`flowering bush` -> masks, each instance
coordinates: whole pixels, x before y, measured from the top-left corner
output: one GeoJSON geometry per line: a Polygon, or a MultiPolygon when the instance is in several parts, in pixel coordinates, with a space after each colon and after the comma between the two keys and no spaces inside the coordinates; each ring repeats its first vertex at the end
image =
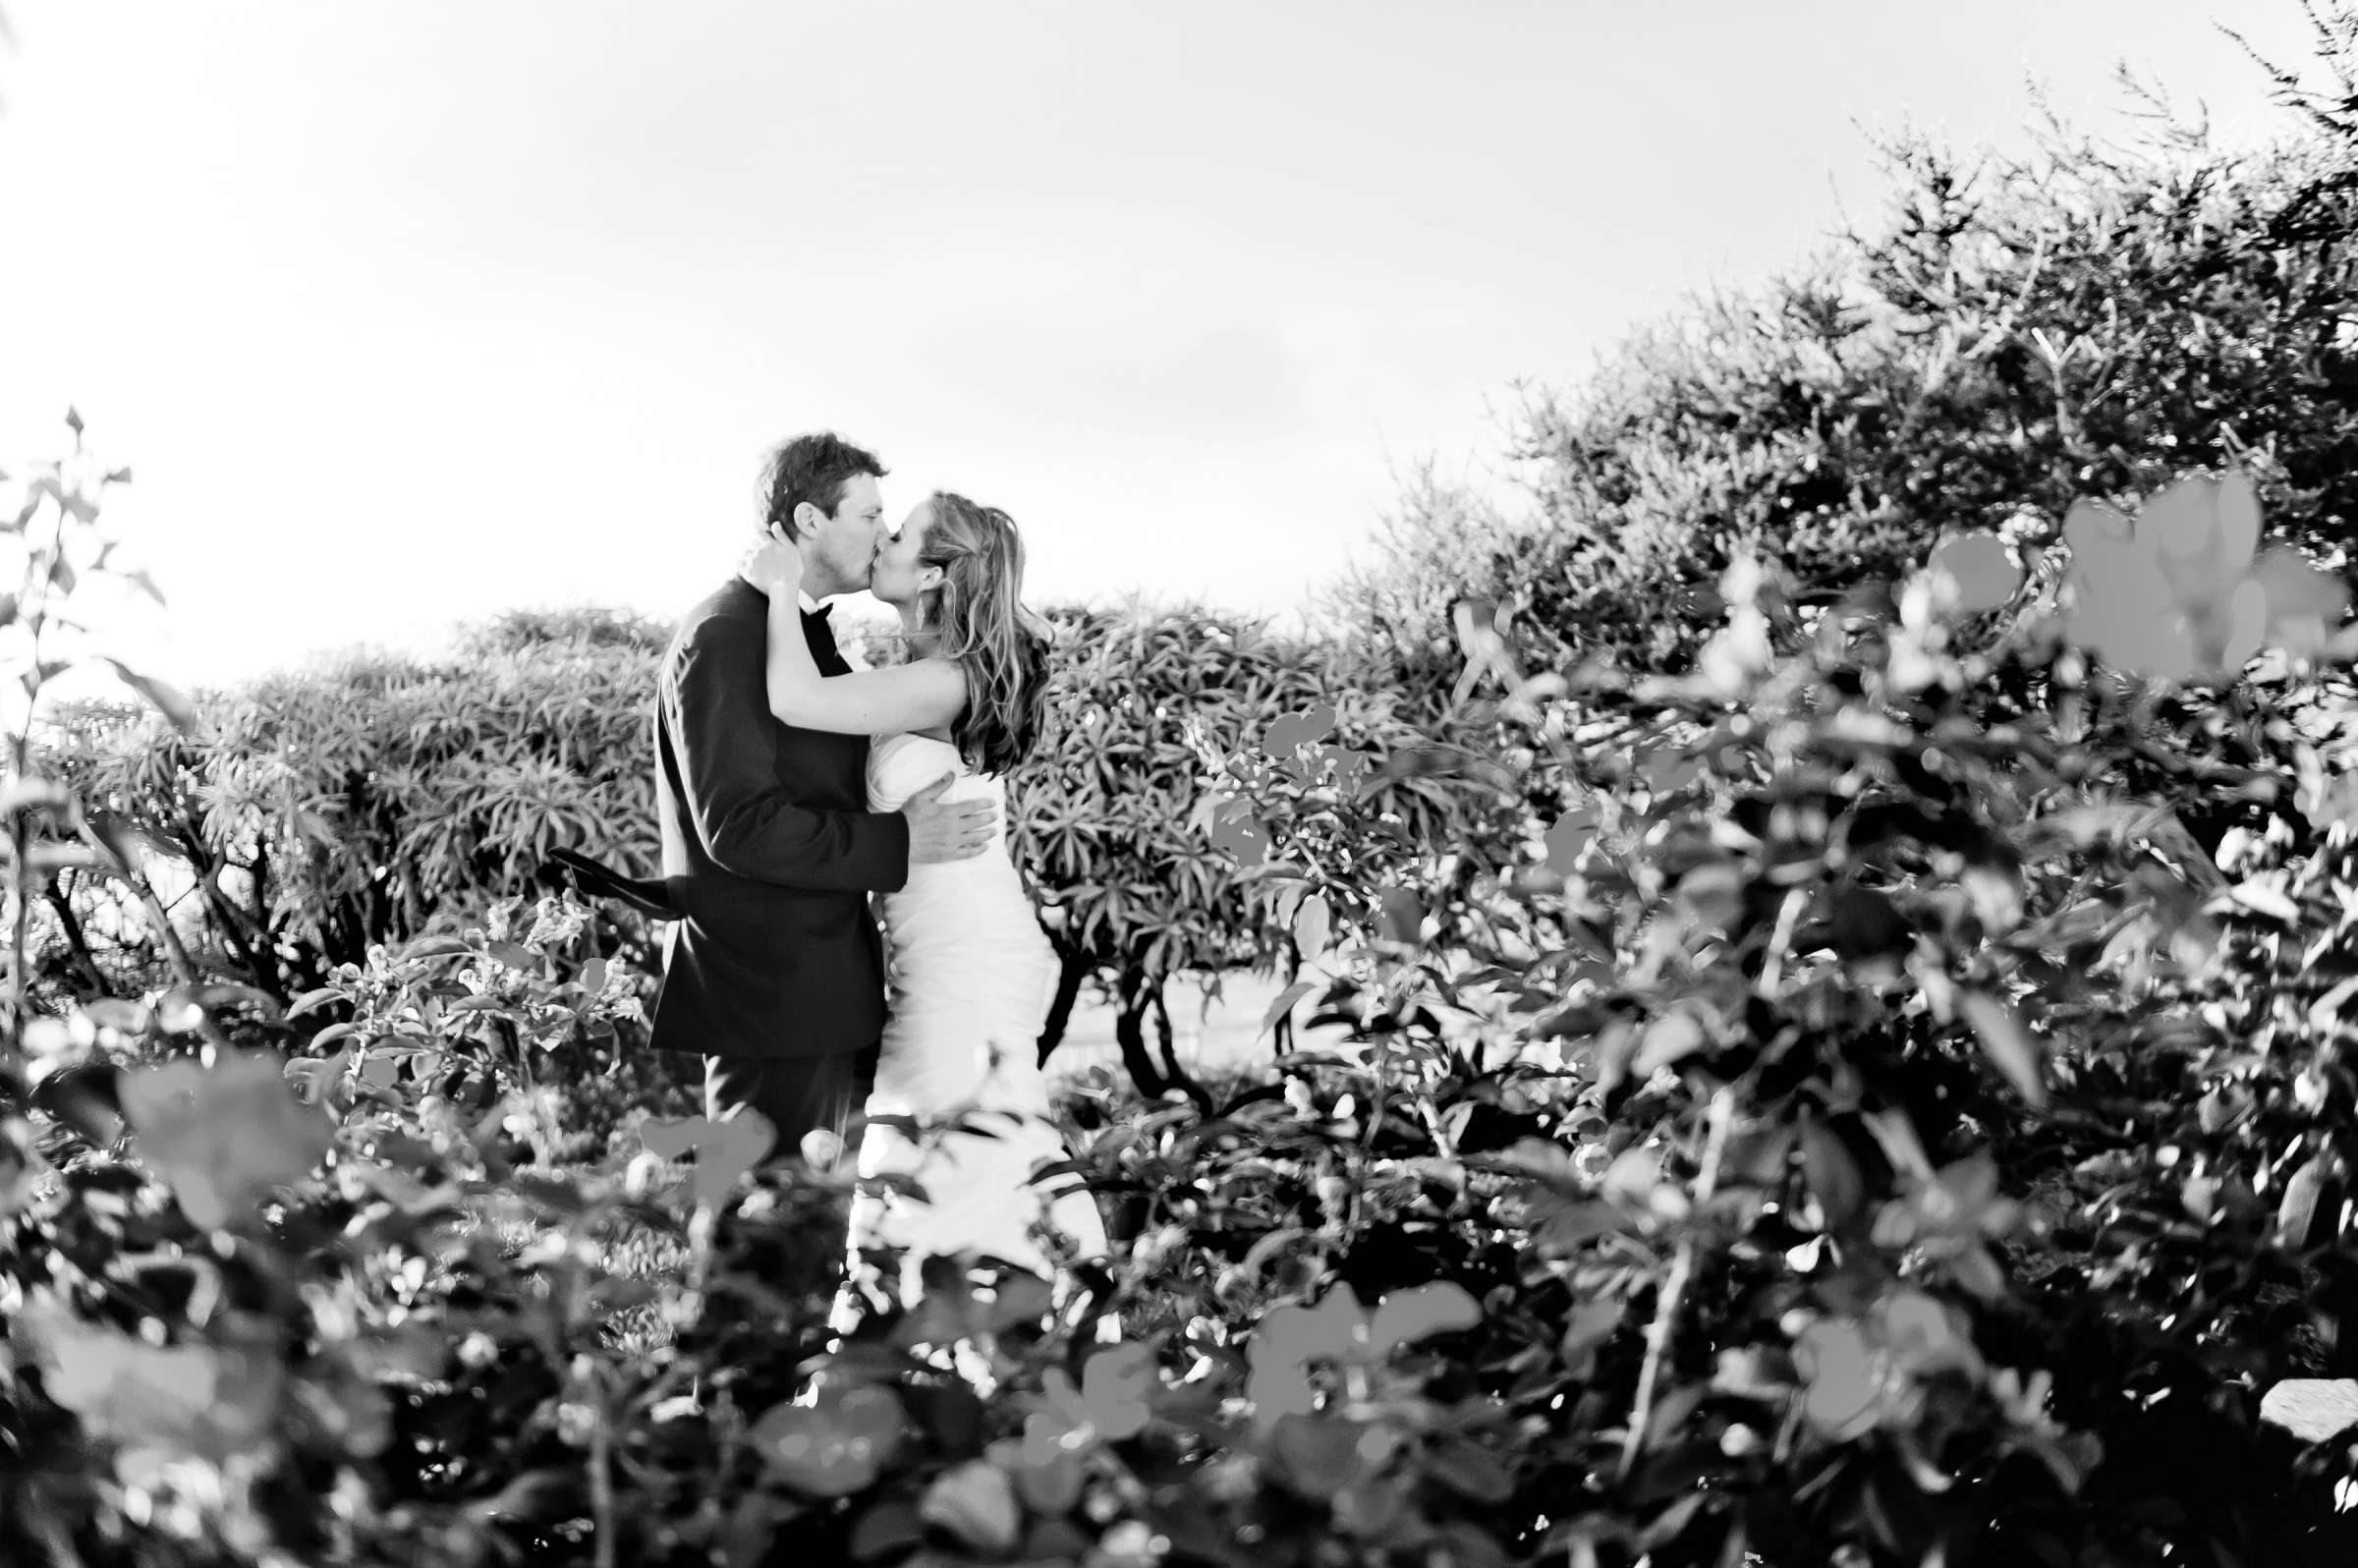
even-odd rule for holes
{"type": "MultiPolygon", "coordinates": [[[[1305,1002],[1347,1045],[1279,1057],[1267,1081],[1080,1115],[1074,1156],[1039,1179],[1080,1182],[1123,1219],[1120,1257],[1040,1279],[927,1263],[924,1298],[832,1337],[824,1325],[849,1172],[829,1162],[770,1162],[758,1130],[709,1122],[648,1081],[587,1094],[638,1006],[615,936],[563,897],[417,912],[432,928],[361,943],[298,996],[227,983],[176,935],[135,833],[45,766],[27,706],[1,780],[14,938],[0,1021],[0,1560],[45,1565],[1030,1563],[1085,1567],[2255,1562],[2346,1558],[2347,1434],[2272,1438],[2258,1411],[2282,1378],[2358,1373],[2358,1235],[2352,1234],[2358,718],[2341,584],[2266,534],[2261,484],[2234,469],[2145,484],[2134,508],[2035,488],[2053,516],[1916,540],[1897,579],[1816,594],[1737,550],[1716,564],[1691,656],[1655,675],[1561,654],[1506,602],[1454,605],[1447,734],[1425,746],[1319,700],[1240,729],[1211,713],[1186,739],[1201,798],[1169,825],[1235,868],[1216,890],[1238,945],[1298,963],[1268,1027],[1305,1002]],[[167,969],[128,994],[34,988],[30,918],[104,881],[167,969]]],[[[39,472],[16,525],[27,576],[0,615],[38,634],[106,552],[78,424],[76,461],[39,472]]],[[[176,726],[194,715],[169,686],[131,676],[176,726]]],[[[58,662],[14,665],[34,703],[58,662]]]]}
{"type": "Polygon", "coordinates": [[[1652,1551],[1657,1560],[1920,1560],[1928,1551],[2106,1560],[2165,1543],[2198,1561],[2290,1550],[2286,1510],[2203,1505],[2202,1473],[2283,1493],[2293,1467],[2257,1433],[2258,1395],[2316,1357],[2282,1335],[2302,1292],[2334,1303],[2343,1160],[2330,1105],[2350,920],[2282,889],[2348,889],[2351,689],[2323,665],[2357,652],[2340,582],[2281,548],[2263,554],[2247,479],[2182,479],[2136,513],[2076,513],[2061,560],[1977,533],[1944,541],[1885,621],[1868,598],[1804,626],[1774,576],[1739,561],[1722,582],[1727,618],[1684,677],[1629,680],[1593,667],[1529,678],[1491,620],[1462,619],[1473,668],[1504,683],[1498,722],[1533,738],[1573,803],[1550,824],[1524,816],[1525,863],[1468,907],[1426,896],[1414,868],[1371,886],[1349,847],[1386,838],[1379,821],[1357,831],[1311,724],[1273,726],[1258,759],[1220,758],[1207,816],[1237,844],[1315,968],[1321,1018],[1353,1023],[1369,1041],[1370,1117],[1462,1167],[1512,1171],[1526,1234],[1516,1302],[1580,1392],[1514,1471],[1513,1508],[1549,1549],[1652,1551]],[[1460,1080],[1504,1034],[1562,1061],[1558,1131],[1479,1159],[1447,1145],[1460,1080]],[[2177,812],[2226,792],[2272,813],[2201,847],[2177,812]],[[2286,1122],[2222,1148],[2255,1098],[2286,1122]],[[2157,1415],[2158,1386],[2187,1396],[2157,1415]]]}
{"type": "Polygon", "coordinates": [[[2358,287],[2343,242],[2352,224],[2358,123],[2343,106],[2354,77],[2349,5],[2330,2],[2312,11],[2329,84],[2314,93],[2280,71],[2288,135],[2252,150],[2218,145],[2198,118],[2152,98],[2124,105],[2136,122],[2102,131],[2036,124],[2029,153],[1955,149],[1918,133],[1877,140],[1886,179],[1872,211],[1798,267],[1753,288],[1717,290],[1630,335],[1575,385],[1532,393],[1509,423],[1512,489],[1489,502],[1430,479],[1410,490],[1378,549],[1328,596],[1363,656],[1370,688],[1403,692],[1406,715],[1431,724],[1457,669],[1451,607],[1469,595],[1510,606],[1553,664],[1599,655],[1631,670],[1685,670],[1718,622],[1718,576],[1738,554],[1774,555],[1814,604],[1901,577],[1949,530],[2036,529],[2045,544],[2082,497],[2158,490],[2187,466],[2248,464],[2295,543],[2322,550],[2345,543],[2358,497],[2350,452],[2358,427],[2358,338],[2350,327],[2358,287]]]}

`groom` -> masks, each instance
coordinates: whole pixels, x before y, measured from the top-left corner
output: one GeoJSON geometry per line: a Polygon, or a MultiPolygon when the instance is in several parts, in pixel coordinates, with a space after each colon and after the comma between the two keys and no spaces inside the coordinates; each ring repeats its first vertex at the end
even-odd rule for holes
{"type": "MultiPolygon", "coordinates": [[[[708,1114],[720,1120],[753,1110],[776,1131],[772,1159],[791,1158],[813,1131],[841,1136],[872,1083],[885,1014],[881,946],[868,894],[901,889],[911,865],[970,858],[990,842],[995,812],[988,803],[940,803],[949,773],[894,813],[866,811],[868,737],[793,728],[773,718],[765,698],[766,596],[740,577],[690,611],[664,656],[656,725],[657,788],[665,892],[678,917],[666,935],[663,980],[652,1021],[652,1046],[703,1055],[708,1114]]],[[[884,532],[877,481],[886,472],[875,457],[829,432],[795,437],[775,451],[765,475],[764,532],[785,528],[806,559],[802,627],[822,675],[850,673],[816,599],[866,589],[884,532]]]]}

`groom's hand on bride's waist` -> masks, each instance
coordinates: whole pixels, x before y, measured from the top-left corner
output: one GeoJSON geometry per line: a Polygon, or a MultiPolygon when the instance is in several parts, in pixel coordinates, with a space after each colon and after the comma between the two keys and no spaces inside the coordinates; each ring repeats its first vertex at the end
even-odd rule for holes
{"type": "Polygon", "coordinates": [[[989,843],[995,828],[996,808],[988,801],[942,802],[939,797],[957,776],[949,771],[911,797],[901,810],[908,820],[910,832],[909,864],[914,865],[965,860],[978,854],[989,843]]]}

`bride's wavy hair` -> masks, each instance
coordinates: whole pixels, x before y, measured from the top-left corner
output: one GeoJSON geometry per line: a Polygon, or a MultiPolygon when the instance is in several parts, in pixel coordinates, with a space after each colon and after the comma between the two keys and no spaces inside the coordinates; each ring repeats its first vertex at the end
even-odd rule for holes
{"type": "Polygon", "coordinates": [[[1006,512],[938,490],[928,500],[928,520],[917,563],[942,569],[943,583],[921,595],[920,622],[931,636],[930,653],[958,662],[968,681],[969,702],[952,724],[953,740],[978,769],[1003,776],[1035,751],[1042,738],[1050,639],[1043,621],[1020,602],[1026,552],[1015,523],[1006,512]]]}

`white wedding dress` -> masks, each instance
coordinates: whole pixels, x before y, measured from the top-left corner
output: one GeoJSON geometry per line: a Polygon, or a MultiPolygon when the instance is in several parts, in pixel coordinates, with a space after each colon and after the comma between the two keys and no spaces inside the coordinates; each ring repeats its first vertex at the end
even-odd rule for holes
{"type": "MultiPolygon", "coordinates": [[[[954,745],[905,732],[872,743],[866,777],[870,811],[894,812],[947,769],[959,774],[942,799],[989,799],[998,809],[993,839],[979,855],[958,861],[911,866],[904,887],[882,898],[889,956],[889,1012],[868,1114],[940,1118],[965,1105],[982,1109],[973,1124],[998,1135],[954,1134],[926,1151],[896,1129],[870,1126],[862,1136],[858,1168],[864,1180],[895,1171],[913,1176],[931,1201],[865,1191],[851,1212],[852,1279],[861,1278],[858,1252],[863,1247],[897,1246],[907,1250],[898,1291],[905,1306],[920,1300],[919,1260],[925,1255],[987,1254],[1051,1278],[1054,1270],[1028,1230],[1043,1217],[1089,1257],[1104,1257],[1108,1244],[1095,1199],[1066,1174],[1045,1184],[1066,1195],[1052,1203],[1030,1179],[1037,1166],[1067,1158],[1036,1049],[1057,983],[1058,962],[1007,848],[1004,782],[970,769],[954,745]]],[[[838,1302],[838,1327],[852,1308],[838,1302]]]]}

